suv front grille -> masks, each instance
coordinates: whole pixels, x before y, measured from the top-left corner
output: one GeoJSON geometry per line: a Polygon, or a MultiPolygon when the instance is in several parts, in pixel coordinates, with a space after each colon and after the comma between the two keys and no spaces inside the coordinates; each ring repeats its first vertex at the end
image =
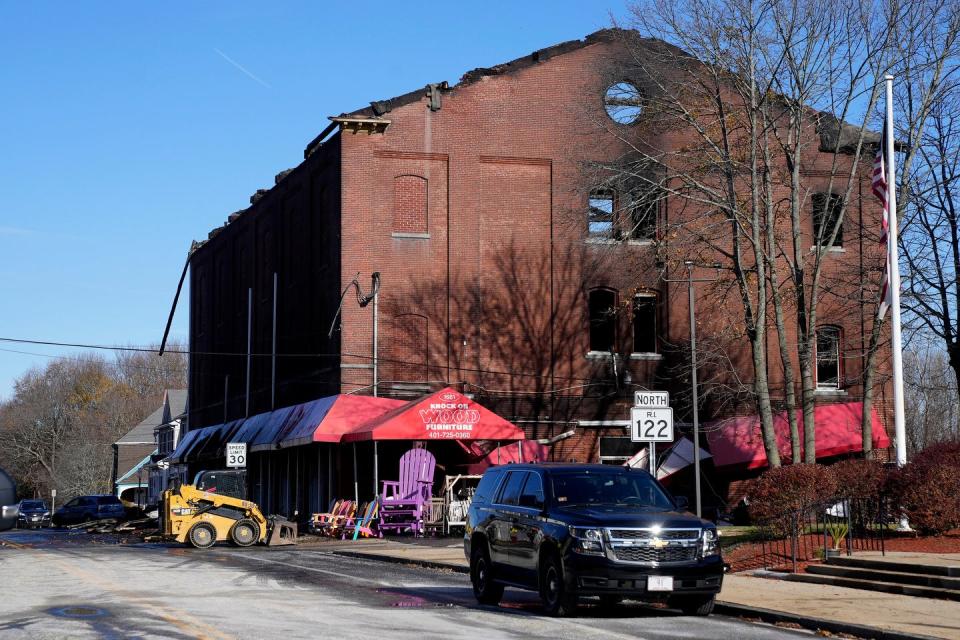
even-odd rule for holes
{"type": "Polygon", "coordinates": [[[691,562],[696,560],[697,552],[697,546],[688,547],[670,547],[662,549],[655,549],[651,547],[614,547],[614,555],[618,561],[632,562],[661,563],[691,562]]]}
{"type": "Polygon", "coordinates": [[[697,528],[676,528],[672,529],[650,528],[616,528],[606,530],[606,537],[613,560],[620,562],[640,563],[655,566],[663,564],[675,564],[696,562],[699,554],[701,530],[697,528]]]}
{"type": "Polygon", "coordinates": [[[611,539],[627,540],[648,539],[659,538],[663,540],[698,540],[700,533],[699,529],[680,529],[662,530],[658,532],[648,529],[610,529],[609,534],[611,539]]]}

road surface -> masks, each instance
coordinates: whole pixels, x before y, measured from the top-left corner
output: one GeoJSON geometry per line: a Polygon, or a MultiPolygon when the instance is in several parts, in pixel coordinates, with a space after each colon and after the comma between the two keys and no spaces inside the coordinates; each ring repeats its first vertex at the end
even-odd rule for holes
{"type": "Polygon", "coordinates": [[[50,531],[22,532],[0,533],[0,638],[265,638],[290,637],[392,639],[470,638],[474,639],[525,638],[550,640],[695,638],[751,640],[807,637],[811,634],[714,615],[707,619],[686,617],[664,610],[628,604],[609,612],[587,605],[576,619],[554,619],[543,616],[534,594],[508,589],[501,608],[476,605],[467,576],[458,573],[342,557],[321,548],[294,547],[238,549],[220,546],[206,551],[156,544],[117,544],[113,538],[50,531]]]}

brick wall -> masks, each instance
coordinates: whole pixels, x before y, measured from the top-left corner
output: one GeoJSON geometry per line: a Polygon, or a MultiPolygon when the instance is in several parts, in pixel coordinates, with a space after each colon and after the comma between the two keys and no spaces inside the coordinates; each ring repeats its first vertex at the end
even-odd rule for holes
{"type": "MultiPolygon", "coordinates": [[[[480,74],[442,94],[440,110],[431,110],[426,91],[399,101],[381,116],[391,122],[383,134],[342,131],[219,235],[200,251],[192,273],[194,311],[205,318],[191,325],[195,344],[245,351],[245,302],[236,303],[241,286],[229,285],[229,301],[215,298],[212,260],[219,250],[233,256],[232,279],[258,283],[257,350],[267,348],[265,283],[272,268],[286,274],[284,299],[297,301],[281,312],[281,352],[339,353],[339,358],[286,360],[280,378],[297,389],[283,399],[316,397],[324,384],[343,391],[367,391],[372,383],[372,306],[360,308],[349,293],[342,310],[342,331],[325,340],[336,298],[357,273],[367,289],[371,272],[381,272],[378,371],[382,394],[415,382],[434,387],[452,383],[471,393],[523,398],[522,408],[506,416],[544,421],[530,431],[553,432],[549,424],[586,415],[593,420],[625,420],[629,400],[597,401],[619,393],[613,367],[621,376],[619,392],[626,396],[621,373],[628,368],[635,384],[668,389],[682,400],[688,384],[680,362],[666,358],[632,357],[630,303],[637,292],[656,292],[661,302],[658,312],[661,345],[684,346],[689,334],[686,284],[664,282],[686,274],[675,266],[692,249],[678,236],[663,237],[661,256],[650,242],[593,242],[586,240],[587,195],[595,185],[590,166],[623,157],[629,149],[607,130],[630,136],[629,130],[611,124],[601,106],[604,89],[622,78],[624,52],[613,42],[595,38],[587,43],[562,45],[560,55],[537,54],[480,74]],[[616,360],[589,352],[586,293],[595,286],[618,291],[616,360]],[[215,332],[206,302],[229,311],[215,332]]],[[[820,322],[842,325],[845,384],[838,401],[859,400],[863,391],[857,386],[873,288],[864,276],[881,254],[873,236],[879,214],[866,183],[855,191],[844,232],[844,251],[829,255],[824,264],[820,322]]],[[[696,288],[698,330],[705,350],[711,341],[738,373],[734,381],[709,359],[701,365],[707,404],[704,419],[727,412],[753,412],[750,402],[713,401],[713,390],[752,381],[753,369],[743,331],[743,311],[729,276],[696,288]]],[[[238,382],[243,380],[242,359],[218,364],[198,357],[191,375],[191,402],[216,403],[227,368],[238,382]]],[[[584,429],[557,449],[559,455],[595,459],[598,431],[584,429]]],[[[830,159],[810,145],[802,173],[812,192],[824,188],[824,166],[830,159]]],[[[783,383],[775,333],[767,343],[773,394],[782,399],[783,383]]],[[[668,199],[660,214],[671,225],[697,213],[684,203],[668,199]]],[[[888,423],[888,375],[882,374],[877,406],[888,423]]],[[[686,141],[674,137],[650,141],[679,148],[686,141]]],[[[259,362],[254,373],[261,389],[268,369],[259,362]]],[[[714,257],[700,246],[695,257],[709,263],[714,257]]],[[[886,353],[880,355],[881,372],[890,371],[886,353]]]]}

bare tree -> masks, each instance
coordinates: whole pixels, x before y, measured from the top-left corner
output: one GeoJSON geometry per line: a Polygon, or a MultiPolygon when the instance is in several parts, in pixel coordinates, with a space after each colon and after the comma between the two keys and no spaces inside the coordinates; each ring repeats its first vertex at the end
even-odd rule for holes
{"type": "Polygon", "coordinates": [[[624,73],[644,88],[645,114],[642,124],[629,133],[608,125],[606,130],[631,146],[629,157],[604,169],[655,185],[672,204],[662,249],[667,265],[684,259],[721,260],[736,294],[752,358],[753,390],[767,456],[772,467],[781,463],[774,434],[768,335],[773,324],[785,383],[782,393],[791,425],[793,462],[801,460],[801,443],[795,417],[797,377],[804,418],[804,459],[815,460],[814,408],[817,316],[823,289],[833,285],[824,267],[843,229],[844,214],[869,176],[864,154],[878,138],[866,128],[877,100],[888,41],[887,17],[858,1],[700,0],[683,4],[654,0],[633,7],[633,26],[642,34],[670,44],[626,37],[634,52],[624,73]],[[838,192],[840,205],[827,211],[809,233],[813,194],[838,192]]]}
{"type": "Polygon", "coordinates": [[[904,365],[907,445],[910,452],[915,452],[937,442],[954,441],[960,438],[960,404],[957,397],[957,383],[946,355],[937,345],[927,344],[920,345],[904,354],[904,365]]]}
{"type": "Polygon", "coordinates": [[[101,492],[109,489],[112,461],[110,445],[158,406],[164,389],[183,387],[185,375],[185,354],[166,356],[162,367],[157,365],[155,354],[130,352],[111,361],[94,354],[55,360],[42,369],[31,370],[16,381],[13,398],[0,405],[0,464],[13,474],[23,490],[45,495],[54,487],[66,498],[80,493],[101,492]]]}

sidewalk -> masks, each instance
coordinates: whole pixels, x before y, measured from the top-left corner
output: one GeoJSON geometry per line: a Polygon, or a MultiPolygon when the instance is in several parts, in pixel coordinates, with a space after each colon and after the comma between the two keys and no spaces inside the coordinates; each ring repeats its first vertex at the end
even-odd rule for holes
{"type": "MultiPolygon", "coordinates": [[[[798,583],[741,574],[727,574],[718,602],[718,611],[726,614],[761,618],[771,621],[797,622],[805,627],[877,638],[933,637],[960,640],[960,602],[945,601],[822,585],[798,583]]],[[[466,573],[469,567],[458,539],[405,539],[401,540],[370,540],[323,544],[325,548],[339,555],[426,566],[466,573]]],[[[960,557],[947,554],[903,554],[888,554],[887,558],[902,562],[953,565],[960,565],[960,557]]]]}

